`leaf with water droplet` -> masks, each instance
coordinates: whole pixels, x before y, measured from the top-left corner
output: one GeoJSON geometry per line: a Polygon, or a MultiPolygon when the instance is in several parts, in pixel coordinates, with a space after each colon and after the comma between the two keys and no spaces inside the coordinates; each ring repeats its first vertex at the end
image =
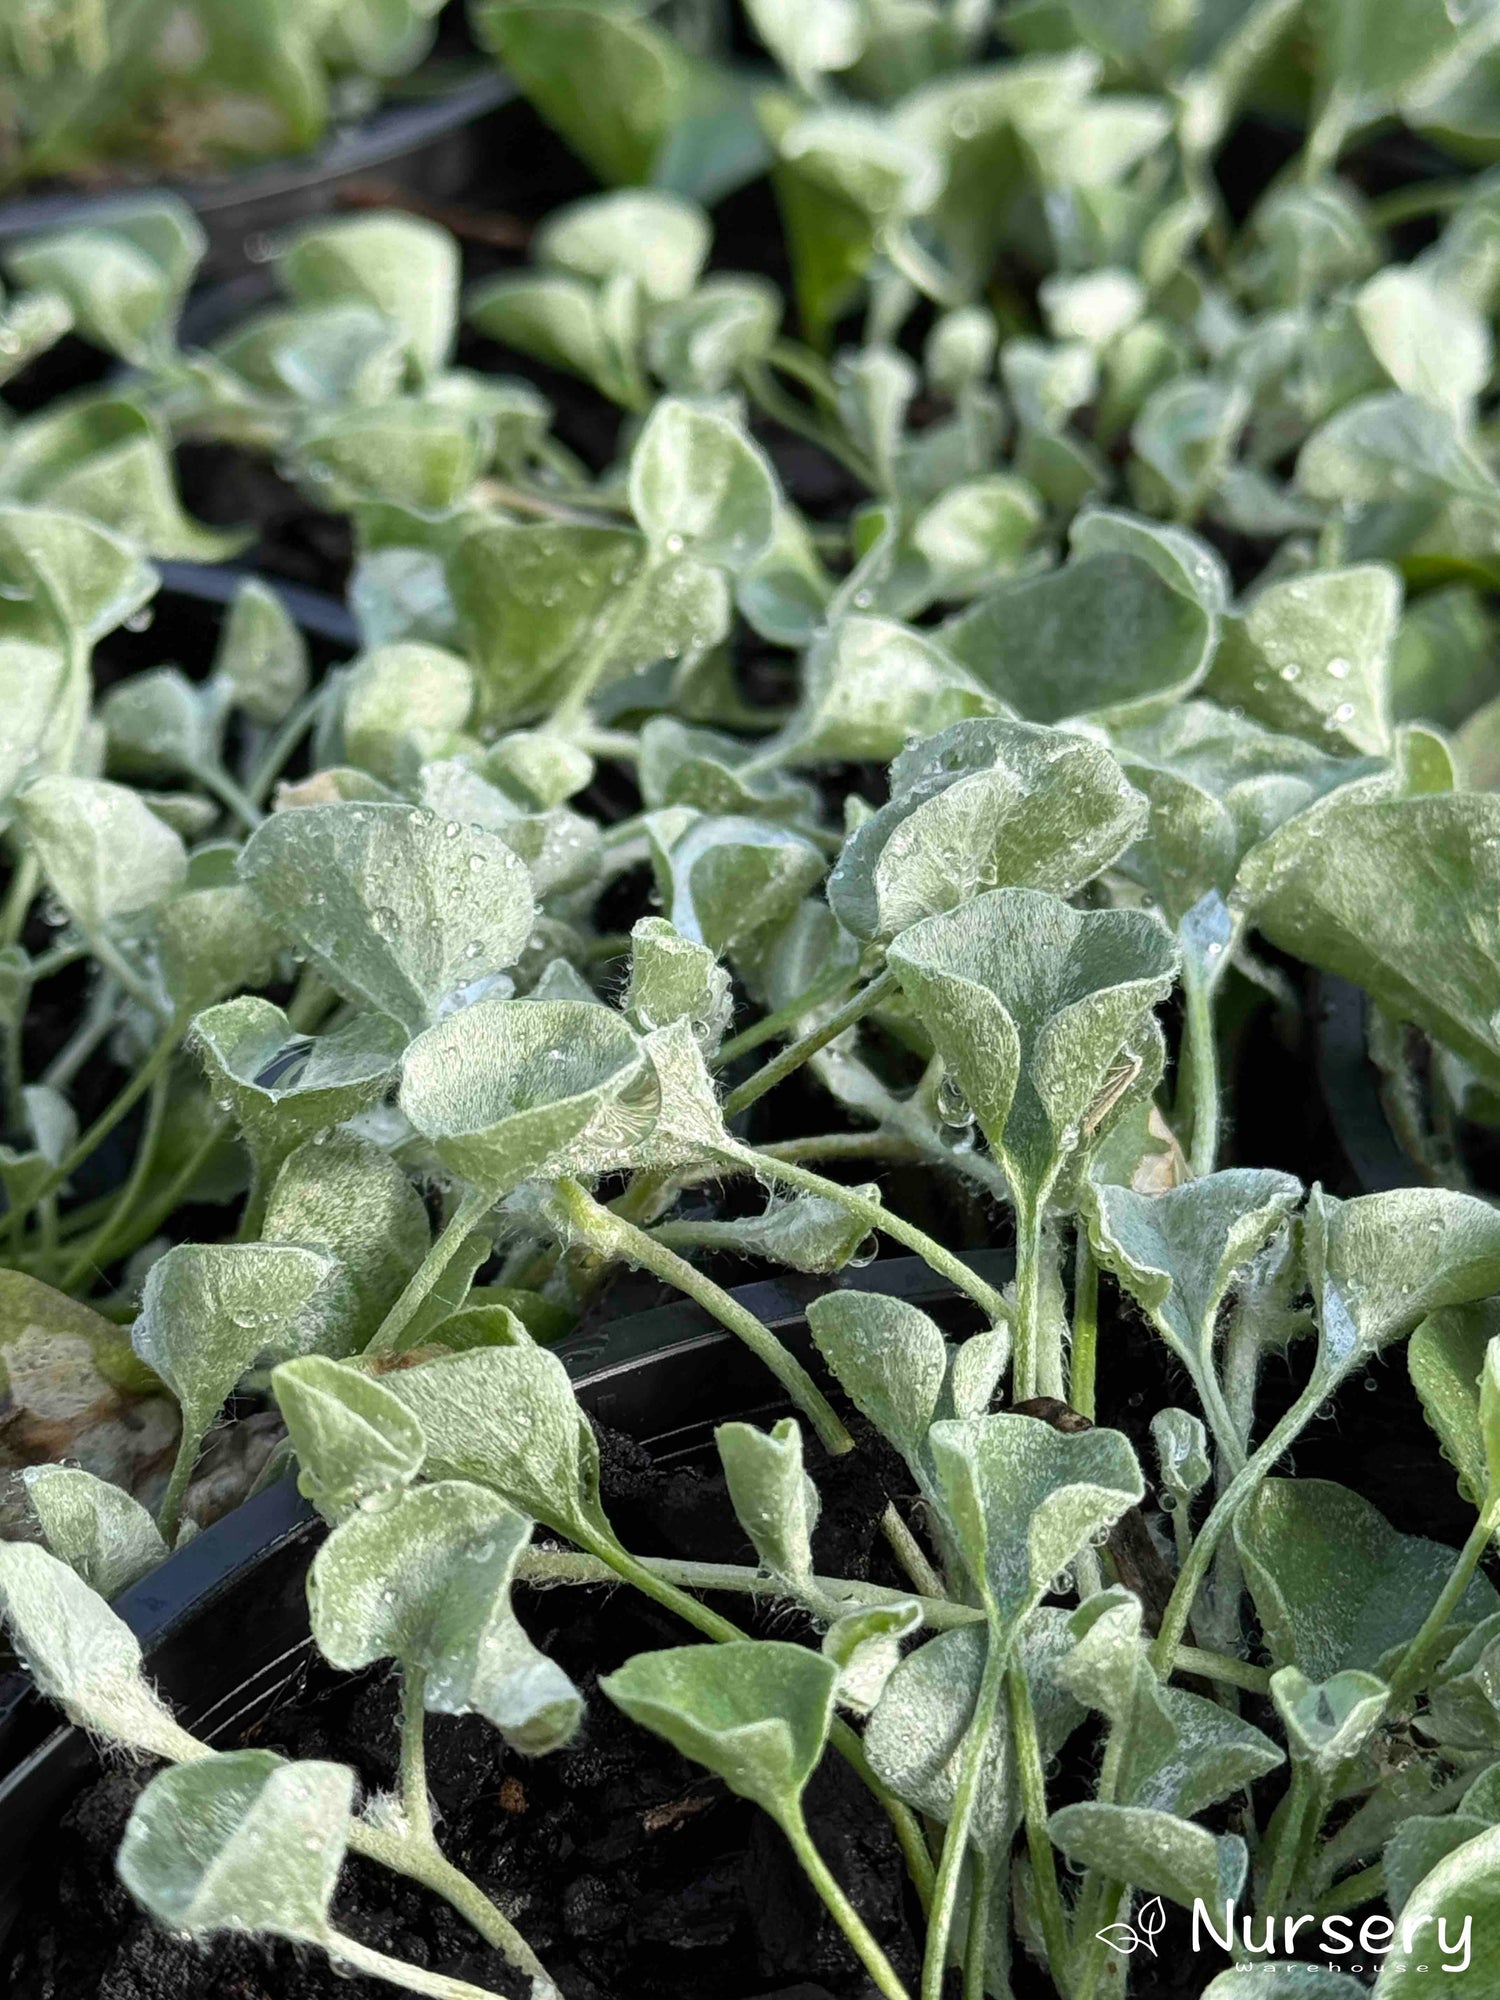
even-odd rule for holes
{"type": "Polygon", "coordinates": [[[469,831],[457,841],[445,838],[443,821],[421,810],[398,805],[351,803],[303,808],[274,815],[247,842],[240,865],[243,878],[271,920],[345,997],[369,1003],[415,1033],[440,1014],[443,1001],[459,986],[516,964],[531,932],[535,911],[529,876],[520,860],[493,835],[469,831]],[[476,898],[469,858],[477,853],[484,866],[484,894],[476,898]]]}

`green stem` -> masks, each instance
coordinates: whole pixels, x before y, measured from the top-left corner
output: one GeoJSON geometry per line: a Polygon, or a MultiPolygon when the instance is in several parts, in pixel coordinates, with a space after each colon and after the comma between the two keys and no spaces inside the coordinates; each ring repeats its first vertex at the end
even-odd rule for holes
{"type": "Polygon", "coordinates": [[[1043,1270],[1042,1247],[1043,1216],[1041,1202],[1016,1200],[1016,1336],[1013,1368],[1015,1400],[1024,1401],[1044,1394],[1062,1399],[1061,1358],[1042,1355],[1042,1282],[1043,1270]]]}
{"type": "Polygon", "coordinates": [[[401,1704],[399,1782],[403,1813],[407,1821],[419,1838],[430,1842],[434,1838],[426,1769],[425,1745],[427,1676],[425,1670],[404,1664],[401,1670],[401,1704]]]}
{"type": "Polygon", "coordinates": [[[1337,1390],[1342,1374],[1328,1374],[1317,1370],[1301,1395],[1221,1492],[1197,1536],[1189,1561],[1179,1572],[1150,1657],[1159,1672],[1172,1659],[1182,1639],[1197,1594],[1223,1536],[1241,1506],[1251,1496],[1325,1400],[1337,1390]]]}
{"type": "Polygon", "coordinates": [[[1095,1421],[1097,1363],[1099,1271],[1085,1224],[1080,1221],[1076,1233],[1073,1324],[1067,1399],[1072,1407],[1091,1422],[1095,1421]]]}
{"type": "Polygon", "coordinates": [[[750,1147],[737,1145],[723,1157],[760,1176],[840,1203],[851,1213],[860,1217],[869,1229],[883,1233],[917,1254],[936,1272],[979,1306],[993,1325],[1009,1323],[1013,1314],[1001,1294],[979,1277],[964,1262],[923,1231],[874,1199],[786,1160],[750,1147]]]}
{"type": "Polygon", "coordinates": [[[16,861],[0,912],[0,943],[8,945],[16,942],[25,926],[27,915],[40,883],[41,876],[40,865],[34,853],[28,850],[16,861]]]}
{"type": "Polygon", "coordinates": [[[854,1439],[805,1369],[767,1327],[726,1292],[660,1241],[595,1201],[578,1183],[566,1180],[558,1182],[558,1197],[579,1233],[594,1251],[641,1266],[693,1299],[750,1348],[786,1390],[831,1453],[840,1454],[853,1449],[854,1439]]]}
{"type": "Polygon", "coordinates": [[[68,1178],[96,1149],[168,1066],[177,1049],[184,1023],[180,1018],[175,1018],[149,1056],[111,1103],[85,1132],[65,1157],[34,1190],[26,1201],[19,1203],[8,1219],[11,1228],[18,1236],[25,1217],[36,1203],[62,1186],[68,1178]]]}
{"type": "MultiPolygon", "coordinates": [[[[493,1991],[447,1975],[422,1969],[384,1954],[336,1931],[329,1930],[323,1942],[332,1962],[431,2000],[499,2000],[493,1991]]],[[[554,1993],[558,1990],[548,1981],[548,1988],[554,1993]]]]}
{"type": "Polygon", "coordinates": [[[442,1277],[463,1241],[495,1201],[495,1193],[481,1188],[469,1187],[433,1245],[365,1349],[366,1355],[388,1352],[442,1277]]]}
{"type": "Polygon", "coordinates": [[[871,491],[876,490],[878,482],[873,468],[861,453],[842,439],[826,422],[787,393],[763,364],[749,363],[741,369],[740,380],[752,399],[767,417],[826,452],[871,491]]]}
{"type": "Polygon", "coordinates": [[[1378,1861],[1337,1882],[1316,1904],[1314,1913],[1319,1917],[1336,1914],[1361,1907],[1385,1895],[1385,1874],[1383,1861],[1378,1861]]]}
{"type": "Polygon", "coordinates": [[[149,1173],[164,1125],[171,1080],[170,1065],[161,1069],[152,1083],[145,1125],[129,1175],[104,1222],[91,1236],[67,1268],[59,1281],[59,1289],[70,1291],[91,1268],[102,1269],[106,1263],[118,1223],[132,1213],[149,1173]]]}
{"type": "Polygon", "coordinates": [[[845,971],[832,980],[827,979],[817,982],[786,1005],[765,1016],[723,1044],[714,1059],[714,1068],[721,1068],[738,1057],[795,1027],[814,1006],[826,1004],[847,990],[857,977],[857,972],[845,971]]]}
{"type": "Polygon", "coordinates": [[[549,1974],[522,1935],[481,1889],[443,1854],[434,1841],[415,1834],[397,1833],[356,1819],[350,1831],[349,1848],[426,1887],[447,1902],[492,1947],[533,1978],[548,1981],[549,1974]]]}
{"type": "Polygon", "coordinates": [[[929,1916],[921,1984],[921,2000],[942,2000],[958,1887],[1000,1697],[1005,1680],[1006,1650],[992,1633],[974,1709],[965,1737],[951,1814],[945,1830],[929,1916]]]}
{"type": "Polygon", "coordinates": [[[1280,1916],[1293,1880],[1308,1818],[1315,1810],[1316,1789],[1304,1762],[1294,1763],[1284,1811],[1277,1830],[1273,1863],[1260,1913],[1274,1920],[1280,1916]]]}
{"type": "Polygon", "coordinates": [[[156,1524],[169,1551],[175,1547],[180,1526],[183,1503],[202,1443],[201,1437],[195,1433],[190,1433],[184,1423],[169,1481],[164,1493],[156,1524]]]}
{"type": "Polygon", "coordinates": [[[963,2000],[985,2000],[989,1909],[994,1869],[992,1859],[986,1852],[976,1849],[972,1854],[970,1866],[970,1901],[963,1973],[963,2000]]]}
{"type": "Polygon", "coordinates": [[[1182,985],[1184,1000],[1184,1061],[1192,1109],[1192,1129],[1189,1162],[1196,1178],[1213,1173],[1219,1145],[1220,1097],[1216,1024],[1212,986],[1196,966],[1191,951],[1183,960],[1182,985]]]}
{"type": "Polygon", "coordinates": [[[96,960],[118,983],[129,994],[151,1014],[159,1015],[162,1010],[160,999],[143,975],[134,967],[108,932],[101,929],[88,931],[89,944],[96,960]]]}
{"type": "Polygon", "coordinates": [[[921,1149],[911,1142],[880,1128],[873,1131],[822,1134],[768,1143],[759,1149],[767,1157],[784,1163],[801,1164],[816,1160],[835,1161],[880,1160],[910,1162],[924,1157],[921,1149]]]}
{"type": "Polygon", "coordinates": [[[886,2000],[911,2000],[887,1958],[848,1899],[812,1841],[799,1805],[776,1817],[812,1885],[832,1915],[843,1934],[886,2000]]]}
{"type": "Polygon", "coordinates": [[[1067,1919],[1057,1878],[1055,1854],[1049,1834],[1045,1779],[1030,1692],[1023,1665],[1016,1659],[1007,1673],[1012,1733],[1025,1819],[1026,1837],[1036,1891],[1037,1907],[1053,1981],[1060,1992],[1066,1993],[1071,1982],[1067,1919]]]}
{"type": "Polygon", "coordinates": [[[730,1093],[723,1106],[725,1119],[734,1117],[792,1074],[829,1043],[896,991],[897,983],[895,973],[888,969],[853,996],[816,1028],[799,1038],[730,1093]]]}
{"type": "Polygon", "coordinates": [[[301,738],[315,722],[328,694],[329,682],[307,696],[291,710],[266,748],[247,783],[245,791],[248,800],[261,807],[301,738]]]}
{"type": "Polygon", "coordinates": [[[189,774],[218,800],[242,825],[246,832],[253,832],[266,817],[261,809],[234,781],[227,772],[211,764],[191,767],[189,774]]]}
{"type": "MultiPolygon", "coordinates": [[[[933,1632],[982,1622],[985,1614],[977,1607],[923,1591],[884,1586],[859,1579],[814,1575],[810,1582],[819,1595],[851,1607],[915,1602],[923,1614],[923,1625],[933,1632]]],[[[646,1556],[634,1560],[660,1582],[678,1590],[742,1594],[790,1601],[784,1586],[756,1567],[646,1556]]],[[[517,1573],[532,1588],[608,1584],[618,1573],[613,1563],[595,1554],[533,1547],[521,1556],[517,1573]]],[[[1174,1654],[1173,1671],[1263,1695],[1269,1691],[1269,1671],[1238,1659],[1184,1644],[1174,1654]]],[[[675,1596],[671,1608],[681,1608],[675,1596]]]]}
{"type": "Polygon", "coordinates": [[[1484,1554],[1500,1525],[1500,1489],[1487,1497],[1486,1504],[1454,1564],[1442,1591],[1408,1646],[1389,1681],[1391,1711],[1400,1710],[1424,1683],[1446,1630],[1463,1597],[1484,1554]]]}

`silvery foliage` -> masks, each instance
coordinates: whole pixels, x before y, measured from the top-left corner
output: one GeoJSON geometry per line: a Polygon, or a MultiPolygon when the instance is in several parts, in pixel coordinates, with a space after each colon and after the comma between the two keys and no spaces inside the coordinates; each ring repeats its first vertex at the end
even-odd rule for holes
{"type": "MultiPolygon", "coordinates": [[[[1069,1992],[1102,1990],[1110,1942],[1165,1903],[1246,1898],[1273,1917],[1359,1893],[1434,1922],[1493,1899],[1500,1605],[1478,1562],[1500,1510],[1500,1228],[1437,1143],[1458,1115],[1493,1121],[1500,1084],[1500,698],[1490,606],[1500,505],[1484,405],[1499,296],[1491,176],[1475,175],[1414,257],[1339,162],[1392,118],[1484,159],[1494,150],[1492,9],[1340,0],[1308,37],[1289,6],[1011,8],[904,8],[746,0],[774,84],[674,40],[666,11],[490,2],[475,17],[524,92],[607,184],[537,230],[530,264],[460,296],[458,246],[436,225],[393,214],[314,224],[276,247],[277,301],[196,351],[176,339],[202,236],[169,200],[7,252],[0,373],[73,326],[127,371],[0,434],[0,812],[17,868],[0,971],[13,1101],[0,1172],[29,1303],[0,1334],[16,1382],[37,1299],[100,1291],[89,1352],[112,1384],[176,1401],[178,1468],[157,1512],[72,1465],[27,1477],[32,1543],[0,1548],[4,1612],[40,1686],[95,1732],[184,1762],[148,1790],[121,1867],[146,1905],[178,1929],[247,1925],[326,1942],[328,1893],[353,1820],[346,1772],[191,1749],[151,1692],[128,1628],[106,1609],[192,1522],[201,1441],[271,1381],[301,1482],[332,1530],[315,1567],[315,1633],[336,1665],[395,1659],[421,1713],[473,1708],[528,1753],[565,1741],[579,1695],[527,1637],[510,1597],[546,1561],[531,1522],[641,1584],[602,1498],[597,1449],[550,1339],[621,1262],[645,1263],[725,1311],[697,1257],[729,1251],[829,1277],[863,1263],[878,1225],[943,1256],[903,1213],[897,1161],[1015,1214],[1017,1283],[966,1340],[851,1276],[809,1307],[811,1334],[843,1400],[901,1456],[910,1587],[879,1593],[820,1565],[818,1407],[718,1436],[748,1587],[794,1604],[813,1644],[727,1639],[626,1662],[603,1694],[804,1837],[802,1789],[857,1717],[877,1782],[946,1833],[948,1886],[967,1851],[1014,1867],[1021,1936],[1069,1992]],[[1428,1184],[1346,1200],[1219,1150],[1216,1012],[1275,979],[1256,941],[1363,989],[1428,1184]],[[217,556],[234,544],[183,506],[171,451],[186,436],[260,453],[353,530],[358,656],[321,680],[277,590],[243,586],[212,658],[156,663],[95,697],[93,650],[150,613],[156,558],[217,556]],[[1465,1551],[1398,1530],[1353,1489],[1291,1475],[1287,1450],[1344,1386],[1405,1344],[1413,1385],[1478,1523],[1465,1551]],[[1062,1245],[1166,1346],[1178,1403],[1152,1414],[1152,1497],[1132,1445],[1091,1407],[1093,1317],[1060,1278],[1062,1245]],[[1315,104],[1302,168],[1261,192],[1232,238],[1211,190],[1223,140],[1261,101],[1315,104]],[[796,294],[715,263],[710,201],[770,168],[796,294]],[[613,463],[582,464],[526,374],[455,365],[461,313],[511,372],[539,363],[627,414],[613,463]],[[97,1141],[82,1073],[112,1059],[146,1103],[132,1168],[102,1215],[72,1180],[97,1141]],[[738,1118],[777,1036],[831,1125],[758,1150],[738,1118]],[[89,965],[87,1013],[58,1070],[27,1071],[29,1010],[76,960],[89,965]],[[801,504],[788,428],[858,487],[849,515],[801,504]],[[174,1211],[244,1195],[236,1241],[181,1242],[174,1211]],[[999,260],[1040,275],[1027,324],[990,310],[999,260]],[[1048,1799],[1049,1759],[1091,1769],[1088,1728],[1104,1732],[1096,1795],[1048,1799]],[[1224,1802],[1259,1779],[1287,1790],[1254,1844],[1224,1802]],[[754,1164],[772,1191],[752,1214],[713,1191],[754,1164]],[[786,699],[750,701],[734,668],[772,659],[786,699]],[[1215,1671],[1255,1697],[1254,1722],[1200,1692],[1215,1671]],[[1272,1353],[1293,1370],[1292,1408],[1258,1394],[1272,1353]],[[312,1859],[258,1884],[258,1856],[281,1841],[312,1859]]],[[[1299,1970],[1242,1965],[1214,1984],[1229,1996],[1315,1991],[1299,1970]]],[[[928,1990],[966,1922],[939,1896],[928,1990]]]]}

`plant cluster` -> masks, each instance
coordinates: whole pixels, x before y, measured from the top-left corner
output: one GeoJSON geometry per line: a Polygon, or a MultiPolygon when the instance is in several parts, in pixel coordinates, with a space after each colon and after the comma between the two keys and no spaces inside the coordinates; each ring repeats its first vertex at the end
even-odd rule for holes
{"type": "MultiPolygon", "coordinates": [[[[548,1976],[505,1913],[442,1856],[425,1793],[424,1716],[478,1712],[522,1755],[546,1755],[581,1726],[581,1695],[516,1620],[516,1587],[623,1580],[677,1613],[700,1642],[627,1660],[601,1694],[772,1815],[886,2000],[908,1993],[809,1837],[800,1799],[826,1748],[848,1760],[888,1815],[926,1923],[920,1997],[1005,1995],[1019,1953],[1043,1963],[1061,2000],[1119,1995],[1166,1901],[1355,1927],[1365,1952],[1474,1925],[1455,1995],[1493,1990],[1500,1841],[1500,1599],[1481,1567],[1500,1522],[1500,1213],[1467,1187],[1450,1131],[1500,1115],[1500,844],[1493,614],[1500,508],[1488,423],[1500,194],[1488,178],[1373,203],[1353,177],[1366,127],[1483,128],[1494,10],[1342,0],[1308,43],[1301,9],[1023,4],[1003,18],[1019,54],[982,66],[987,7],[759,0],[746,11],[786,78],[760,105],[804,339],[765,274],[713,268],[711,219],[685,192],[625,186],[558,210],[537,233],[530,265],[461,293],[458,247],[433,225],[391,213],[310,226],[278,248],[280,299],[204,349],[177,337],[202,239],[185,210],[160,200],[9,252],[0,355],[16,370],[70,326],[125,368],[0,432],[0,794],[11,866],[0,969],[8,1121],[0,1346],[15,1383],[41,1339],[72,1342],[111,1393],[171,1424],[175,1465],[146,1508],[105,1458],[27,1473],[34,1542],[0,1546],[0,1607],[38,1685],[95,1734],[168,1760],[141,1796],[119,1863],[132,1894],[173,1930],[285,1935],[442,2000],[475,1990],[383,1958],[331,1929],[330,1900],[347,1849],[427,1883],[545,1992],[548,1976]],[[217,1503],[193,1474],[232,1397],[270,1398],[286,1431],[262,1477],[291,1469],[329,1525],[308,1584],[315,1641],[337,1669],[396,1661],[403,1689],[399,1793],[360,1801],[348,1768],[208,1749],[164,1711],[108,1598],[163,1558],[217,1503]],[[551,1343],[623,1265],[691,1296],[764,1361],[795,1415],[718,1432],[724,1477],[755,1566],[663,1564],[627,1548],[603,1507],[595,1440],[551,1343]],[[1359,983],[1425,1185],[1341,1201],[1281,1170],[1223,1165],[1222,1014],[1255,991],[1294,1011],[1298,962],[1359,983]],[[183,507],[172,449],[205,439],[260,456],[352,532],[360,657],[319,681],[276,592],[247,580],[213,658],[94,684],[113,632],[149,613],[157,558],[216,558],[247,541],[183,507]],[[1346,1386],[1397,1345],[1475,1518],[1462,1550],[1398,1532],[1355,1490],[1288,1474],[1287,1453],[1346,1386]],[[702,1264],[728,1250],[833,1277],[886,1238],[926,1259],[983,1320],[958,1343],[912,1306],[835,1285],[809,1307],[817,1377],[702,1264]],[[856,1411],[907,1468],[882,1525],[908,1589],[818,1571],[813,1464],[860,1448],[856,1411]],[[1014,1223],[1015,1281],[1003,1293],[858,1173],[911,1162],[1014,1223]],[[1183,1398],[1153,1415],[1149,1466],[1098,1402],[1101,1289],[1161,1337],[1183,1398]],[[1311,46],[1314,106],[1303,151],[1230,228],[1215,158],[1247,102],[1296,98],[1311,46]],[[534,381],[457,363],[461,310],[479,335],[621,413],[612,462],[585,464],[534,381]],[[789,1605],[810,1642],[750,1637],[702,1594],[789,1605]],[[768,1138],[774,1091],[795,1075],[829,1106],[826,1131],[768,1138]],[[72,1032],[32,1067],[50,989],[84,995],[72,1032]],[[120,1133],[131,1141],[117,1184],[82,1198],[72,1180],[120,1133]],[[798,500],[790,446],[810,451],[849,505],[798,500]],[[1446,218],[1400,261],[1385,230],[1431,201],[1446,218]],[[1093,1774],[1086,1799],[1050,1797],[1067,1746],[1093,1774]],[[753,1176],[768,1200],[747,1216],[712,1191],[753,1176]],[[206,1205],[235,1203],[233,1237],[201,1238],[206,1205]]],[[[609,177],[727,186],[733,119],[703,113],[710,59],[632,7],[491,5],[487,27],[535,101],[609,177]]],[[[1357,1980],[1243,1963],[1210,1989],[1225,2000],[1357,1993],[1357,1980]]],[[[1398,1945],[1376,1989],[1397,2000],[1426,1972],[1398,1945]]]]}
{"type": "Polygon", "coordinates": [[[375,105],[383,89],[415,68],[430,50],[439,0],[172,0],[17,0],[0,22],[0,187],[57,175],[193,173],[304,152],[318,145],[333,121],[361,117],[375,105]]]}

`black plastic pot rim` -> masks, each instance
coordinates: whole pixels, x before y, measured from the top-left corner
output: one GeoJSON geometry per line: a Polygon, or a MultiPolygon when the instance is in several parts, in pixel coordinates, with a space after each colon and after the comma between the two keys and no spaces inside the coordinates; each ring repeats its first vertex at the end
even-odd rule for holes
{"type": "Polygon", "coordinates": [[[236,565],[211,565],[163,560],[152,563],[161,578],[162,591],[226,607],[246,582],[257,581],[276,595],[290,616],[304,633],[336,645],[357,649],[362,642],[358,623],[345,605],[331,595],[236,565]]]}
{"type": "Polygon", "coordinates": [[[311,154],[280,159],[234,173],[150,183],[93,195],[64,190],[0,201],[0,241],[75,226],[107,226],[111,214],[133,209],[145,195],[165,190],[181,197],[198,213],[212,219],[217,211],[295,191],[310,190],[348,175],[376,169],[515,99],[517,87],[505,73],[494,69],[429,100],[383,103],[358,127],[336,132],[311,154]]]}

